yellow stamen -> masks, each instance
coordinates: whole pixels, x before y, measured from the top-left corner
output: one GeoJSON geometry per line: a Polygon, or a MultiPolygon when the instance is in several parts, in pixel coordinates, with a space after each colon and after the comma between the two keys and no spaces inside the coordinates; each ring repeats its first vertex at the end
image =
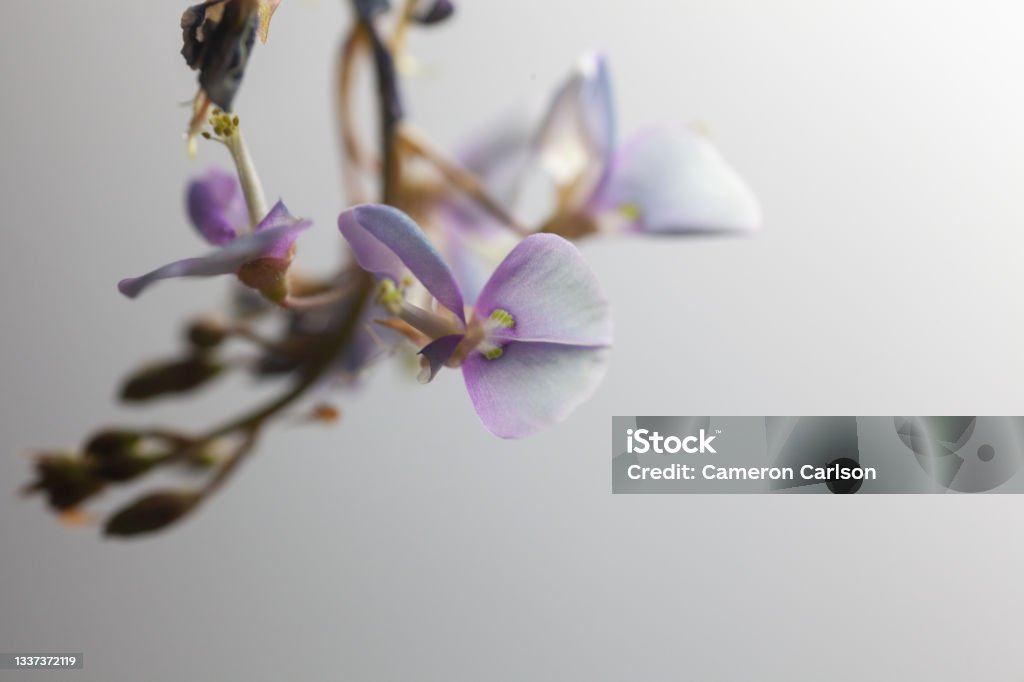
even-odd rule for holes
{"type": "Polygon", "coordinates": [[[496,309],[490,313],[489,320],[497,326],[508,329],[514,327],[515,323],[513,316],[507,311],[503,309],[496,309]]]}

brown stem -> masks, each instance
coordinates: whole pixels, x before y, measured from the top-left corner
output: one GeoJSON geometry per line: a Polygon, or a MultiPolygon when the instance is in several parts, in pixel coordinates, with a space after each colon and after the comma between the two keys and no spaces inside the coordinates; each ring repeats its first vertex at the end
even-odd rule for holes
{"type": "Polygon", "coordinates": [[[237,431],[260,425],[265,419],[286,407],[302,396],[308,388],[314,385],[355,333],[363,311],[370,297],[373,281],[369,274],[361,271],[355,289],[355,304],[350,310],[334,336],[323,346],[319,349],[319,354],[292,388],[285,394],[248,414],[230,421],[207,432],[199,440],[206,443],[237,431]]]}
{"type": "Polygon", "coordinates": [[[520,236],[530,235],[531,231],[523,225],[496,200],[489,194],[478,177],[455,160],[434,146],[422,136],[407,126],[400,126],[398,130],[398,139],[408,150],[432,163],[454,186],[491,214],[507,227],[520,236]]]}
{"type": "Polygon", "coordinates": [[[355,118],[352,105],[355,70],[358,57],[368,52],[369,42],[367,33],[360,22],[356,22],[352,30],[343,44],[338,71],[337,96],[337,110],[342,146],[342,171],[347,197],[351,203],[364,203],[367,193],[361,182],[360,171],[373,169],[378,165],[370,153],[362,145],[354,124],[355,118]]]}
{"type": "Polygon", "coordinates": [[[280,303],[281,307],[294,311],[306,311],[319,309],[339,302],[347,297],[351,291],[351,287],[340,287],[334,289],[307,296],[293,296],[289,295],[280,303]]]}
{"type": "Polygon", "coordinates": [[[403,50],[409,27],[413,19],[418,0],[405,0],[399,17],[392,34],[390,42],[390,49],[393,55],[397,55],[403,50]]]}
{"type": "Polygon", "coordinates": [[[213,495],[230,477],[245,458],[252,450],[258,436],[259,426],[255,425],[246,428],[244,439],[238,446],[231,456],[201,490],[199,499],[205,499],[213,495]]]}

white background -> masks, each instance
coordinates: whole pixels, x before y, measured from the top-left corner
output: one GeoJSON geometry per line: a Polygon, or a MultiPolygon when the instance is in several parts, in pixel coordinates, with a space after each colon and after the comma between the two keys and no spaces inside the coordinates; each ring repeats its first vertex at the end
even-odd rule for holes
{"type": "MultiPolygon", "coordinates": [[[[17,499],[32,446],[74,445],[96,425],[121,422],[207,424],[262,396],[241,381],[196,403],[142,411],[115,407],[112,387],[127,368],[176,349],[179,320],[221,302],[223,283],[167,283],[131,303],[116,294],[117,279],[202,250],[182,214],[182,182],[224,154],[208,144],[199,163],[186,160],[180,138],[195,80],[180,58],[179,2],[4,1],[0,58],[3,223],[0,483],[0,651],[84,651],[83,680],[711,680],[1016,679],[1024,566],[1021,497],[611,496],[608,441],[612,414],[1023,414],[1024,340],[1020,311],[1024,162],[1022,8],[1013,0],[568,2],[461,2],[458,19],[413,41],[428,74],[406,86],[413,119],[444,143],[561,79],[585,47],[609,53],[623,131],[666,120],[702,122],[763,200],[767,227],[753,239],[621,240],[588,243],[583,249],[615,305],[617,335],[612,368],[598,395],[565,424],[524,442],[498,441],[479,425],[455,371],[422,388],[392,367],[376,373],[361,392],[340,397],[345,419],[338,428],[279,428],[216,500],[174,531],[140,542],[102,541],[94,530],[65,530],[34,500],[17,499]]],[[[337,0],[284,0],[267,46],[257,51],[237,106],[269,194],[318,222],[300,245],[301,261],[320,269],[335,259],[340,194],[330,86],[345,13],[337,0]]]]}

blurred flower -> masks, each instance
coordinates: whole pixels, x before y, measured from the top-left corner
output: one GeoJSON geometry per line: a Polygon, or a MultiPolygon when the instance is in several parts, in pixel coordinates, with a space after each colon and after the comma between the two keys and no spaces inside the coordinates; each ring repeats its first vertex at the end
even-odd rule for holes
{"type": "Polygon", "coordinates": [[[748,232],[758,229],[761,221],[760,207],[751,190],[708,139],[683,127],[665,127],[653,129],[635,136],[617,151],[601,189],[588,201],[588,210],[630,229],[651,233],[701,233],[748,232]]]}
{"type": "Polygon", "coordinates": [[[352,247],[359,264],[379,278],[379,302],[427,343],[420,351],[424,359],[424,380],[428,381],[444,366],[461,366],[469,395],[484,425],[495,434],[507,438],[523,437],[562,420],[593,393],[603,376],[612,335],[610,309],[595,278],[574,246],[557,235],[540,234],[527,237],[510,252],[485,284],[467,320],[462,293],[452,271],[419,227],[398,209],[380,205],[361,205],[341,213],[338,226],[352,247]],[[403,291],[411,274],[437,302],[440,308],[422,309],[407,301],[403,291]]]}
{"type": "Polygon", "coordinates": [[[204,175],[189,182],[186,192],[186,206],[189,217],[193,225],[204,239],[212,245],[221,246],[235,239],[241,230],[245,229],[248,223],[248,214],[241,186],[234,174],[212,166],[204,175]]]}
{"type": "Polygon", "coordinates": [[[552,186],[554,196],[547,207],[543,229],[574,238],[601,231],[633,230],[662,233],[748,232],[760,226],[760,208],[751,190],[706,137],[680,126],[662,126],[640,133],[619,146],[616,140],[615,113],[607,64],[603,56],[592,54],[585,56],[572,76],[556,91],[534,133],[522,122],[501,121],[501,125],[483,133],[466,146],[461,156],[468,167],[480,174],[490,189],[514,210],[521,204],[531,173],[543,175],[552,186]]]}
{"type": "Polygon", "coordinates": [[[205,240],[221,248],[205,256],[175,261],[139,277],[124,279],[118,283],[118,289],[126,296],[134,298],[152,283],[162,279],[181,277],[207,277],[234,273],[246,285],[261,292],[268,299],[279,303],[287,293],[286,275],[293,256],[295,240],[299,233],[311,226],[312,222],[292,216],[280,200],[250,234],[242,234],[248,221],[241,189],[236,179],[222,171],[211,170],[204,177],[190,183],[187,192],[188,213],[196,229],[205,240]]]}

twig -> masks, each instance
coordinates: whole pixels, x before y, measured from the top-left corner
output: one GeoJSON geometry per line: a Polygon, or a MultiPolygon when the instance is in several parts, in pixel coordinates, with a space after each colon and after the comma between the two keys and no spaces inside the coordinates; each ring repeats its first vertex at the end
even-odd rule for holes
{"type": "Polygon", "coordinates": [[[360,182],[360,170],[370,170],[378,165],[371,155],[361,144],[354,125],[355,116],[352,108],[354,75],[357,58],[369,46],[368,35],[360,23],[356,22],[343,44],[339,60],[337,92],[337,111],[342,147],[342,170],[347,198],[352,203],[364,203],[367,192],[360,182]]]}
{"type": "Polygon", "coordinates": [[[455,160],[434,146],[422,136],[418,134],[409,127],[404,125],[398,128],[398,140],[410,151],[432,163],[453,185],[491,214],[507,227],[520,236],[528,236],[532,231],[523,225],[495,199],[489,194],[478,177],[455,160]]]}

